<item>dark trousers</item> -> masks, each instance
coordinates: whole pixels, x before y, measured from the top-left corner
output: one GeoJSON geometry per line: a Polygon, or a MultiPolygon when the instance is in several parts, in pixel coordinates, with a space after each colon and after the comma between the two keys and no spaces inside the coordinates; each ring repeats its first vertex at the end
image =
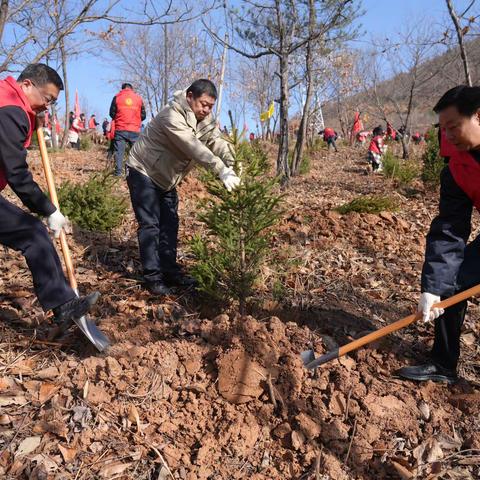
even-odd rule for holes
{"type": "Polygon", "coordinates": [[[52,309],[67,302],[75,297],[75,293],[70,287],[66,279],[57,253],[44,225],[40,220],[17,207],[0,196],[0,244],[22,253],[32,274],[35,292],[40,304],[44,310],[52,309]]]}
{"type": "Polygon", "coordinates": [[[127,180],[132,204],[138,224],[138,238],[140,255],[145,282],[162,281],[165,275],[175,274],[179,272],[179,267],[176,261],[178,229],[179,222],[178,215],[178,197],[175,189],[166,192],[161,189],[148,177],[132,168],[127,167],[127,180]]]}
{"type": "Polygon", "coordinates": [[[336,141],[334,137],[330,137],[325,141],[327,142],[328,150],[332,149],[330,148],[332,147],[337,153],[338,149],[337,151],[336,141]]]}
{"type": "MultiPolygon", "coordinates": [[[[467,301],[465,301],[444,310],[446,312],[435,321],[435,334],[434,343],[431,354],[434,361],[442,366],[451,369],[456,369],[460,353],[460,335],[466,312],[467,305],[467,301]]],[[[460,268],[457,278],[457,288],[455,293],[463,291],[474,286],[480,282],[480,235],[465,248],[464,260],[460,268]]]]}
{"type": "Polygon", "coordinates": [[[115,170],[114,174],[121,177],[123,169],[123,160],[127,143],[131,147],[138,138],[139,134],[138,132],[125,131],[121,130],[116,130],[113,141],[113,147],[115,162],[115,170]]]}

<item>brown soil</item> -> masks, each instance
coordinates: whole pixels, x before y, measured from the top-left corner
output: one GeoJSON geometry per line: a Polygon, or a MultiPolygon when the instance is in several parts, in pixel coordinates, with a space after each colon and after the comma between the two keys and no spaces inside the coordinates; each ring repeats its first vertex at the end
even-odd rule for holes
{"type": "MultiPolygon", "coordinates": [[[[33,294],[29,272],[22,257],[8,250],[0,254],[0,477],[39,479],[296,479],[480,479],[479,308],[471,304],[462,341],[461,383],[454,385],[403,382],[393,376],[396,367],[424,359],[432,340],[432,326],[415,325],[339,360],[325,364],[313,373],[305,371],[299,353],[313,346],[317,355],[411,313],[418,296],[425,233],[436,210],[437,192],[425,191],[420,183],[402,190],[381,176],[365,176],[361,151],[343,147],[339,154],[317,153],[311,173],[293,180],[286,197],[287,211],[272,244],[274,262],[262,272],[263,282],[250,316],[240,318],[231,306],[219,311],[200,309],[200,299],[186,293],[157,301],[141,289],[134,217],[131,213],[112,237],[75,230],[69,237],[81,292],[98,289],[103,295],[93,315],[114,344],[107,354],[99,354],[73,331],[59,341],[68,345],[47,345],[39,342],[51,327],[50,317],[42,312],[33,294]],[[401,209],[397,213],[339,215],[332,208],[366,193],[387,194],[397,197],[401,209]],[[272,296],[275,284],[280,293],[272,296]]],[[[65,152],[52,158],[57,179],[79,181],[105,166],[102,152],[65,152]]],[[[206,195],[197,179],[189,178],[181,188],[182,243],[200,226],[195,216],[198,199],[206,195]]],[[[32,152],[32,168],[41,183],[38,155],[32,152]]],[[[185,265],[192,261],[183,248],[180,253],[185,265]]]]}

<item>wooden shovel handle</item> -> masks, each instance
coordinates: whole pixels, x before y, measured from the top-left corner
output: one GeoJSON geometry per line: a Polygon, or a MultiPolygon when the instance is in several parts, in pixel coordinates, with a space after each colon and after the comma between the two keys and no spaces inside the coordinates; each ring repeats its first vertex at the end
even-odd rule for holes
{"type": "MultiPolygon", "coordinates": [[[[53,204],[60,210],[55,184],[46,146],[42,127],[38,126],[36,131],[39,145],[42,162],[50,198],[53,204]]],[[[74,269],[65,233],[62,229],[60,236],[60,242],[64,260],[70,285],[75,292],[77,292],[77,283],[75,278],[74,269]]]]}
{"type": "MultiPolygon", "coordinates": [[[[385,336],[393,332],[401,329],[409,325],[422,317],[422,312],[417,312],[386,326],[323,355],[306,365],[306,369],[313,369],[326,362],[333,359],[338,358],[348,353],[385,336]]],[[[480,284],[469,289],[452,296],[436,304],[431,308],[447,308],[471,297],[480,294],[480,284]]]]}

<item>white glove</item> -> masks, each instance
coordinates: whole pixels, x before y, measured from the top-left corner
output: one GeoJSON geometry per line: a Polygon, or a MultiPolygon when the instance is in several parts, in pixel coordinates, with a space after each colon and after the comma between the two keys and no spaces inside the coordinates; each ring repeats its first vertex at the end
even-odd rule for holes
{"type": "Polygon", "coordinates": [[[444,313],[444,309],[440,308],[433,308],[432,310],[432,305],[440,302],[441,300],[439,296],[430,293],[424,292],[421,296],[419,300],[417,311],[422,312],[423,318],[423,322],[427,323],[436,319],[444,313]]]}
{"type": "Polygon", "coordinates": [[[57,209],[55,212],[50,215],[47,219],[47,224],[49,228],[53,231],[55,238],[59,238],[62,228],[66,226],[67,221],[61,212],[57,209]]]}
{"type": "Polygon", "coordinates": [[[226,189],[230,192],[234,189],[239,185],[241,181],[240,179],[235,173],[232,168],[228,167],[229,168],[224,168],[220,174],[219,175],[220,180],[224,183],[226,189]]]}

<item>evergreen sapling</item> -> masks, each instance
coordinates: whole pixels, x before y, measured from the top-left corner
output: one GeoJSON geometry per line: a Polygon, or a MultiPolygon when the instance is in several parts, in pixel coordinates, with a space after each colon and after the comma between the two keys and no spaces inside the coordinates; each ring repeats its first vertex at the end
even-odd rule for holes
{"type": "Polygon", "coordinates": [[[196,234],[191,242],[191,250],[197,260],[192,272],[199,284],[199,290],[217,302],[230,303],[238,300],[240,314],[245,315],[247,299],[251,296],[262,265],[266,261],[270,247],[272,228],[278,221],[281,215],[280,205],[281,196],[278,192],[278,179],[267,176],[269,166],[266,154],[257,143],[240,142],[234,129],[233,140],[235,155],[234,169],[241,179],[241,185],[229,193],[213,172],[206,172],[203,176],[210,197],[202,202],[199,218],[206,227],[206,234],[196,234]]]}

